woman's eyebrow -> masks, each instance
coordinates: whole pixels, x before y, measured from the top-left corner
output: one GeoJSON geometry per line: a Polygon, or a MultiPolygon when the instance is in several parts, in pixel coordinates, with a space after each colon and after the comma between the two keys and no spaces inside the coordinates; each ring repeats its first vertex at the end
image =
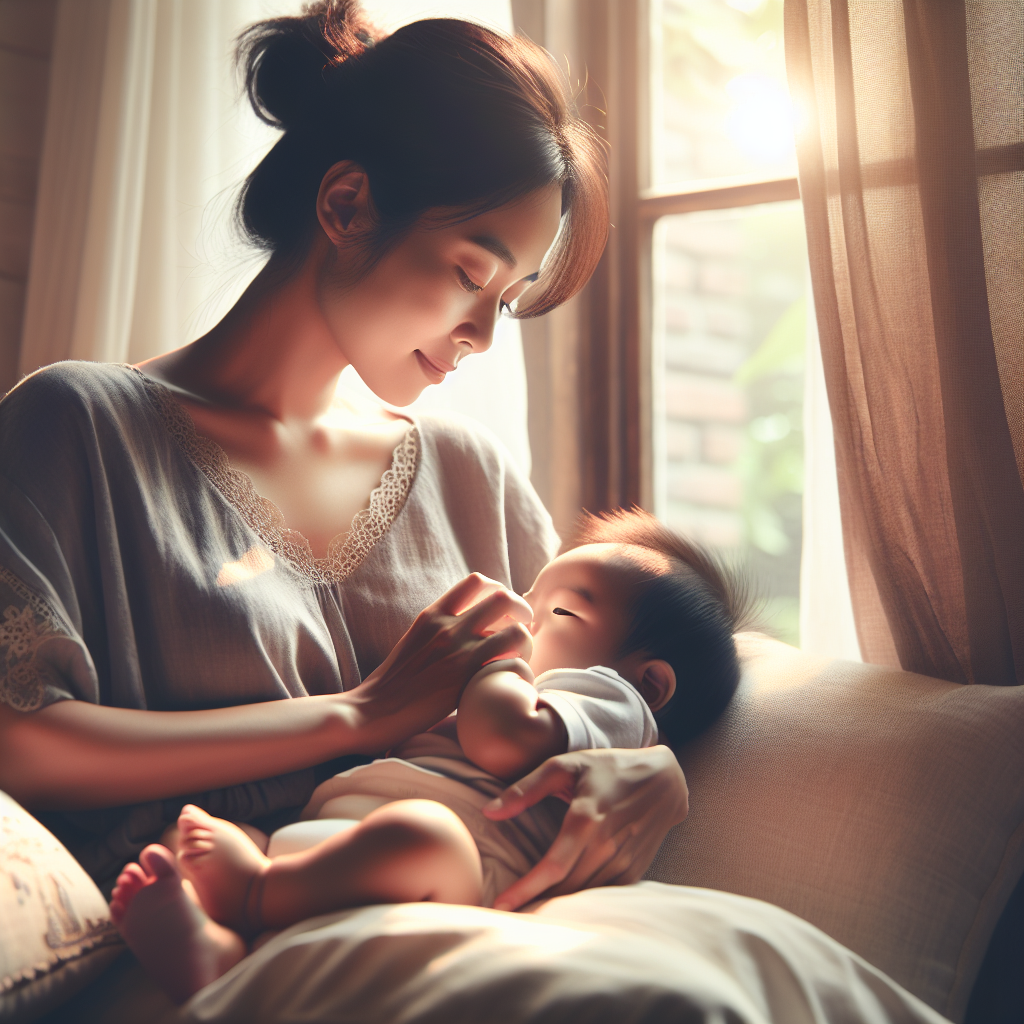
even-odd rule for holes
{"type": "Polygon", "coordinates": [[[496,256],[510,268],[514,268],[517,264],[517,260],[508,247],[499,239],[493,236],[487,235],[470,237],[470,241],[485,249],[496,256]]]}

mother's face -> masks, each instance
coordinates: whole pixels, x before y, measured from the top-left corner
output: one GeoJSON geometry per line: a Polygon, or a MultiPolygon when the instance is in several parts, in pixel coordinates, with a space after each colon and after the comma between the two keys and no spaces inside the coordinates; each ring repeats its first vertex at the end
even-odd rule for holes
{"type": "MultiPolygon", "coordinates": [[[[427,385],[440,383],[465,356],[488,349],[502,305],[513,302],[531,283],[556,235],[560,221],[561,194],[558,186],[550,186],[509,204],[460,223],[448,224],[425,217],[366,274],[352,282],[345,269],[359,264],[356,238],[350,244],[347,229],[333,233],[333,253],[320,276],[319,299],[324,317],[345,359],[382,401],[401,406],[411,403],[427,385]]],[[[340,203],[335,210],[355,222],[359,216],[358,202],[354,202],[348,214],[340,203]]]]}

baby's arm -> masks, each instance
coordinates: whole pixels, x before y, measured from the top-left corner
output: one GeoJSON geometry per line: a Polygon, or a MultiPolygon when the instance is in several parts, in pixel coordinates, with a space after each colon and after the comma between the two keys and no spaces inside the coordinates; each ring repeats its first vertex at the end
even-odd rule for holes
{"type": "Polygon", "coordinates": [[[538,704],[538,694],[533,685],[516,672],[496,666],[487,666],[471,679],[462,693],[456,719],[459,742],[466,756],[477,765],[498,778],[509,780],[522,777],[548,758],[566,752],[568,743],[567,733],[560,717],[549,708],[538,704]]]}

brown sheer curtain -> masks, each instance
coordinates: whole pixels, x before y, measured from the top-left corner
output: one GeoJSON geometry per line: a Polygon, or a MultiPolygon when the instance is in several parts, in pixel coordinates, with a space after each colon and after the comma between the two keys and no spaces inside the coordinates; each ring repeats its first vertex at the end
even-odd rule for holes
{"type": "Polygon", "coordinates": [[[1000,0],[786,0],[786,47],[790,85],[802,119],[799,144],[800,188],[805,209],[815,302],[834,429],[846,556],[861,648],[865,659],[956,681],[996,684],[1024,683],[1024,141],[1022,66],[1024,6],[1000,0]]]}

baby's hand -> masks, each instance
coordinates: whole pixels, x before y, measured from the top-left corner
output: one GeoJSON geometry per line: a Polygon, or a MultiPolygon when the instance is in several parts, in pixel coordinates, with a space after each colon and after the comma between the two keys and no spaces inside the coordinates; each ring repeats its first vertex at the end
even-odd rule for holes
{"type": "Polygon", "coordinates": [[[502,658],[486,663],[471,679],[470,684],[498,671],[511,671],[532,685],[535,681],[535,677],[528,663],[523,658],[502,658]]]}

